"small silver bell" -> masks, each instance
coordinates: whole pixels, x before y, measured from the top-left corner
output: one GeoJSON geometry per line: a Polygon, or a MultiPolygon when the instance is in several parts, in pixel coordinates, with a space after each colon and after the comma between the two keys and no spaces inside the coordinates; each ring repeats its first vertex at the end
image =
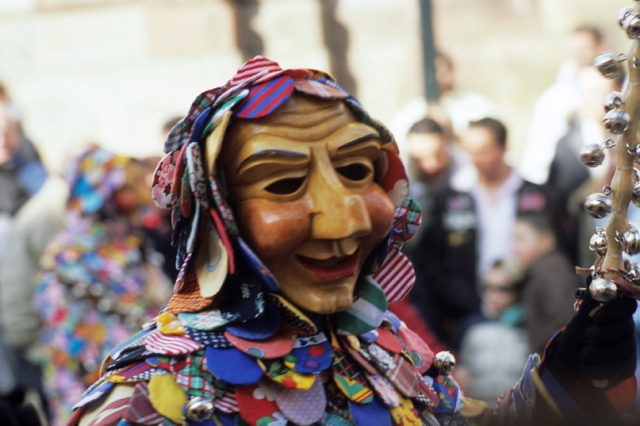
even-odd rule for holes
{"type": "Polygon", "coordinates": [[[603,52],[596,57],[594,61],[594,65],[606,78],[613,79],[620,73],[621,69],[619,62],[619,59],[615,56],[613,52],[603,52]]]}
{"type": "Polygon", "coordinates": [[[605,279],[601,277],[596,277],[591,283],[589,287],[590,294],[595,300],[603,303],[607,303],[613,300],[617,297],[617,285],[613,281],[605,279]]]}
{"type": "Polygon", "coordinates": [[[632,263],[634,264],[631,264],[629,269],[626,274],[626,278],[636,285],[640,284],[640,264],[636,263],[632,263]]]}
{"type": "Polygon", "coordinates": [[[581,147],[579,154],[581,161],[586,165],[590,167],[595,167],[601,165],[605,158],[604,149],[601,145],[597,144],[586,144],[581,147]]]}
{"type": "Polygon", "coordinates": [[[627,144],[626,147],[627,153],[632,156],[633,156],[635,164],[636,163],[640,163],[640,144],[638,144],[634,146],[627,144]]]}
{"type": "Polygon", "coordinates": [[[636,182],[632,193],[631,201],[638,207],[640,207],[640,182],[636,182]]]}
{"type": "Polygon", "coordinates": [[[611,110],[605,114],[604,121],[605,126],[610,133],[615,134],[622,134],[628,129],[630,120],[630,116],[627,112],[615,110],[611,110]]]}
{"type": "Polygon", "coordinates": [[[606,112],[620,108],[624,103],[622,99],[622,94],[616,91],[612,91],[605,99],[605,105],[604,107],[606,112]]]}
{"type": "Polygon", "coordinates": [[[591,193],[586,199],[584,205],[586,211],[593,217],[599,219],[604,217],[611,213],[611,209],[612,207],[611,202],[605,194],[601,193],[591,193]]]}
{"type": "Polygon", "coordinates": [[[624,251],[630,255],[634,255],[640,252],[640,232],[635,224],[631,223],[629,225],[629,230],[623,234],[621,243],[624,251]]]}
{"type": "Polygon", "coordinates": [[[596,228],[595,234],[590,238],[589,245],[589,249],[594,252],[599,256],[604,256],[607,251],[607,241],[606,234],[602,228],[596,228]]]}
{"type": "Polygon", "coordinates": [[[434,364],[441,374],[449,375],[454,369],[456,365],[456,360],[453,354],[447,351],[441,351],[434,355],[434,364]]]}
{"type": "Polygon", "coordinates": [[[617,18],[619,23],[622,28],[624,24],[624,23],[628,16],[630,16],[633,10],[633,8],[631,7],[627,7],[622,9],[618,12],[617,18]]]}
{"type": "Polygon", "coordinates": [[[184,411],[185,415],[188,420],[196,421],[200,421],[212,419],[214,412],[214,406],[213,401],[207,398],[201,397],[192,397],[186,404],[184,411]]]}
{"type": "Polygon", "coordinates": [[[622,27],[627,34],[629,38],[634,39],[640,39],[640,16],[631,13],[627,15],[623,22],[622,27]]]}

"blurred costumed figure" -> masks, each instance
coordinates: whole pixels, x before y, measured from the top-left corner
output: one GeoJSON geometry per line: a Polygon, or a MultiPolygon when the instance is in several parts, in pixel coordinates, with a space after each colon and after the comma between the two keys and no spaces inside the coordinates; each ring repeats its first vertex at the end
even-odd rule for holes
{"type": "Polygon", "coordinates": [[[146,189],[145,179],[150,173],[143,162],[110,153],[100,148],[91,148],[78,159],[71,181],[71,191],[64,225],[46,248],[41,262],[42,268],[37,278],[35,305],[44,323],[41,341],[45,384],[50,402],[54,425],[63,425],[69,420],[72,408],[86,387],[98,378],[100,363],[114,345],[127,338],[143,324],[155,316],[169,293],[170,283],[161,271],[157,254],[146,240],[142,223],[157,212],[146,189]]]}

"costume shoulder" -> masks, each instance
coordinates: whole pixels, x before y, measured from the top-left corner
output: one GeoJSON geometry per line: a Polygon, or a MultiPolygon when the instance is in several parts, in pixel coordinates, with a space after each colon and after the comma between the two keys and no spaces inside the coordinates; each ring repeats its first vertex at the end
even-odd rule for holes
{"type": "Polygon", "coordinates": [[[359,336],[344,332],[339,326],[322,329],[318,323],[277,294],[269,294],[264,303],[264,315],[257,321],[234,323],[215,310],[175,315],[165,311],[143,330],[113,350],[103,365],[103,376],[85,394],[76,406],[76,413],[70,425],[198,425],[336,424],[345,425],[440,424],[445,418],[466,424],[469,414],[479,418],[487,415],[486,405],[463,397],[454,380],[434,365],[434,354],[424,342],[388,310],[380,326],[359,336]]]}

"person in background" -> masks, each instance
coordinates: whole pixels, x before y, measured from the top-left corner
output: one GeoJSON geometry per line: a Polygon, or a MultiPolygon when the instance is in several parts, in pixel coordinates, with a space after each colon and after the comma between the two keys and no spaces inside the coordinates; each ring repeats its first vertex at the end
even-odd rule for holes
{"type": "MultiPolygon", "coordinates": [[[[583,101],[583,97],[580,80],[580,74],[583,69],[592,65],[594,60],[599,53],[607,50],[607,44],[598,28],[587,25],[583,25],[576,28],[569,36],[567,40],[567,59],[562,65],[552,86],[545,90],[536,101],[531,116],[530,126],[519,168],[520,172],[524,178],[534,183],[542,185],[547,182],[558,143],[564,135],[571,131],[571,119],[581,107],[583,101]]],[[[601,97],[599,106],[601,111],[603,99],[601,97]]]]}
{"type": "MultiPolygon", "coordinates": [[[[416,282],[409,296],[411,301],[432,330],[445,345],[451,345],[451,338],[455,331],[458,321],[468,315],[479,312],[480,301],[475,288],[475,268],[461,267],[467,259],[475,259],[475,229],[476,217],[471,196],[458,188],[470,185],[464,181],[474,178],[462,154],[456,151],[442,126],[436,120],[427,117],[414,124],[407,138],[407,148],[410,154],[411,195],[422,208],[422,224],[415,237],[404,246],[404,251],[413,263],[416,273],[416,282]]],[[[458,349],[453,345],[452,350],[458,349]]]]}
{"type": "Polygon", "coordinates": [[[435,60],[435,78],[440,92],[440,96],[437,103],[428,105],[426,99],[422,96],[412,100],[399,110],[391,124],[390,129],[396,137],[403,161],[408,162],[409,154],[406,147],[406,137],[412,125],[423,117],[429,116],[435,119],[445,130],[448,139],[458,140],[471,121],[479,120],[486,117],[499,118],[500,114],[497,106],[492,100],[477,92],[462,89],[456,77],[455,64],[451,56],[442,50],[437,50],[435,60]]]}
{"type": "MultiPolygon", "coordinates": [[[[41,374],[37,365],[27,354],[27,346],[35,341],[39,324],[31,306],[30,292],[24,299],[22,292],[33,288],[30,281],[26,283],[13,273],[24,273],[33,279],[32,265],[12,263],[16,260],[17,253],[23,253],[24,244],[30,244],[34,241],[19,240],[25,215],[19,213],[36,198],[40,198],[47,174],[33,145],[24,135],[19,124],[16,110],[12,107],[5,87],[0,82],[0,347],[0,362],[6,370],[0,373],[0,401],[4,407],[0,418],[9,422],[11,409],[16,412],[16,423],[21,425],[36,424],[45,416],[45,402],[42,394],[41,374]]],[[[40,225],[42,229],[32,234],[33,239],[41,240],[49,237],[51,222],[43,221],[40,225]]],[[[53,206],[47,206],[44,211],[53,206]]]]}
{"type": "Polygon", "coordinates": [[[490,118],[486,118],[471,123],[461,139],[461,145],[470,157],[477,171],[477,179],[468,190],[473,198],[477,215],[478,244],[477,249],[477,263],[468,265],[474,267],[479,278],[497,261],[509,257],[513,247],[513,227],[517,213],[550,211],[549,196],[543,188],[524,180],[514,168],[506,162],[505,157],[507,149],[507,129],[500,121],[490,118]]]}
{"type": "Polygon", "coordinates": [[[525,275],[523,281],[523,298],[525,325],[529,339],[531,350],[542,354],[547,341],[572,317],[576,290],[583,280],[577,276],[574,269],[566,257],[557,247],[557,240],[548,214],[540,213],[527,213],[518,215],[514,228],[513,252],[521,268],[525,269],[525,275]]]}
{"type": "Polygon", "coordinates": [[[468,396],[485,401],[490,404],[498,398],[503,389],[510,387],[509,383],[515,383],[521,375],[521,367],[530,352],[526,334],[523,328],[522,289],[521,285],[522,271],[514,260],[502,260],[497,262],[488,270],[483,278],[482,293],[482,316],[476,319],[464,334],[460,352],[460,363],[467,373],[467,382],[461,385],[468,396]]]}
{"type": "Polygon", "coordinates": [[[170,285],[157,260],[157,255],[144,236],[143,225],[155,210],[148,189],[151,184],[151,172],[144,162],[113,154],[97,147],[91,147],[78,159],[74,173],[70,177],[71,187],[64,224],[45,250],[36,282],[34,304],[43,322],[43,330],[40,345],[40,354],[54,426],[66,424],[71,415],[71,409],[86,387],[98,377],[101,363],[115,344],[127,338],[144,323],[154,317],[170,293],[170,285]]]}

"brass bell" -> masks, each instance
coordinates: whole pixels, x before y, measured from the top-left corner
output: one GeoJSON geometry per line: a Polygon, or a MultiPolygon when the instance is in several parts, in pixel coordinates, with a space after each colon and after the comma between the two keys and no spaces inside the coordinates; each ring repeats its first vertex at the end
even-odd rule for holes
{"type": "Polygon", "coordinates": [[[453,371],[456,365],[456,360],[453,354],[448,351],[441,351],[434,355],[434,366],[439,370],[440,374],[448,375],[453,371]]]}
{"type": "Polygon", "coordinates": [[[635,15],[631,13],[627,15],[623,22],[622,27],[627,34],[629,38],[634,39],[640,39],[640,15],[635,15]]]}
{"type": "Polygon", "coordinates": [[[595,300],[603,303],[607,303],[613,300],[617,297],[617,285],[613,281],[600,277],[596,277],[591,283],[589,287],[590,294],[595,300]]]}
{"type": "Polygon", "coordinates": [[[606,78],[613,79],[620,73],[621,69],[619,62],[619,59],[615,57],[613,52],[603,52],[596,57],[594,61],[594,65],[606,78]]]}
{"type": "Polygon", "coordinates": [[[590,238],[589,245],[589,249],[594,252],[599,256],[604,256],[607,251],[607,241],[606,234],[602,228],[596,228],[595,234],[590,238]]]}
{"type": "Polygon", "coordinates": [[[595,167],[601,165],[605,158],[604,149],[601,145],[597,144],[586,144],[581,147],[579,154],[581,161],[586,165],[590,167],[595,167]]]}
{"type": "Polygon", "coordinates": [[[612,206],[610,200],[605,194],[601,193],[591,193],[586,199],[584,205],[586,211],[593,217],[599,219],[604,217],[611,213],[612,206]]]}
{"type": "Polygon", "coordinates": [[[611,110],[605,114],[604,121],[605,126],[610,133],[615,134],[622,134],[628,129],[630,120],[630,116],[627,112],[615,110],[611,110]]]}
{"type": "Polygon", "coordinates": [[[624,251],[630,255],[634,255],[640,252],[640,232],[635,224],[631,223],[629,225],[629,230],[624,233],[622,237],[621,243],[624,251]]]}
{"type": "Polygon", "coordinates": [[[636,182],[632,193],[631,201],[638,207],[640,207],[640,182],[636,182]]]}
{"type": "Polygon", "coordinates": [[[199,421],[208,420],[213,418],[214,410],[214,405],[212,400],[207,398],[201,397],[192,397],[186,404],[184,411],[185,417],[189,420],[195,421],[199,421]]]}
{"type": "Polygon", "coordinates": [[[633,10],[633,8],[631,7],[627,7],[622,9],[618,12],[617,18],[619,23],[622,28],[624,25],[625,20],[630,16],[633,10]]]}
{"type": "Polygon", "coordinates": [[[622,94],[616,91],[612,91],[605,99],[605,105],[604,107],[606,112],[620,108],[624,103],[622,99],[622,94]]]}

